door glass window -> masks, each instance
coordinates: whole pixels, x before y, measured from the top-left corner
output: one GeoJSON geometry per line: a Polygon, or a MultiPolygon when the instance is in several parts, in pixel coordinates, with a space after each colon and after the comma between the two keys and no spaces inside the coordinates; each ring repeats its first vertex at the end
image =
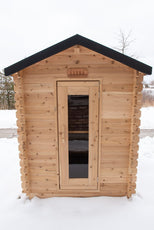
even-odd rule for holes
{"type": "Polygon", "coordinates": [[[89,96],[87,95],[68,95],[68,130],[69,152],[69,178],[88,178],[88,162],[89,142],[89,133],[88,135],[89,127],[89,96]]]}

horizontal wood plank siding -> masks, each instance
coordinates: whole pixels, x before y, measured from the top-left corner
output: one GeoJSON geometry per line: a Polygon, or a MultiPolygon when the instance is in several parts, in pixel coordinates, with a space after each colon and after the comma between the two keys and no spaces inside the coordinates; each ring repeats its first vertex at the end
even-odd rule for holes
{"type": "MultiPolygon", "coordinates": [[[[134,125],[132,129],[132,103],[134,96],[134,70],[120,63],[81,46],[74,46],[60,53],[39,62],[23,70],[23,88],[24,110],[24,116],[26,127],[27,154],[26,157],[28,163],[30,179],[29,178],[31,196],[36,195],[40,197],[61,196],[88,196],[99,195],[122,196],[127,195],[128,183],[129,178],[129,188],[131,195],[135,190],[136,173],[137,159],[137,147],[139,128],[139,121],[138,104],[140,101],[139,97],[142,87],[140,75],[137,78],[137,99],[133,114],[136,124],[133,119],[134,125]],[[101,103],[100,108],[101,125],[100,142],[100,155],[99,159],[100,169],[98,173],[99,179],[99,186],[100,190],[83,192],[79,191],[63,191],[59,190],[59,175],[58,152],[57,125],[57,109],[56,80],[84,80],[80,78],[69,78],[67,72],[69,68],[86,68],[88,74],[85,80],[96,80],[100,81],[101,86],[100,99],[101,103]],[[133,153],[133,159],[130,165],[130,142],[132,138],[135,149],[133,153]],[[128,173],[128,168],[132,169],[128,173]]],[[[17,106],[17,117],[22,117],[21,110],[23,105],[17,106]]],[[[19,142],[23,138],[19,119],[18,125],[19,127],[19,142]]],[[[20,97],[20,90],[18,85],[16,88],[16,98],[20,97]]],[[[28,172],[23,163],[21,161],[21,166],[25,172],[28,172]]],[[[22,172],[22,180],[24,184],[26,180],[22,172]]],[[[16,84],[19,84],[16,79],[16,84]]],[[[17,105],[20,103],[16,102],[17,105]]]]}

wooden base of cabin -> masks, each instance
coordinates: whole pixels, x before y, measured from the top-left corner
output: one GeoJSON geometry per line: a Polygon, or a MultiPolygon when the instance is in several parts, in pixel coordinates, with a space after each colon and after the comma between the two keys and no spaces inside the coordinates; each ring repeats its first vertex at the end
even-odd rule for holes
{"type": "Polygon", "coordinates": [[[33,64],[14,74],[16,101],[19,149],[20,153],[21,176],[23,192],[27,194],[31,199],[34,196],[42,197],[65,196],[82,197],[99,196],[125,196],[129,197],[135,192],[137,167],[139,133],[142,81],[144,73],[138,71],[113,59],[80,45],[75,45],[58,53],[33,64]]]}

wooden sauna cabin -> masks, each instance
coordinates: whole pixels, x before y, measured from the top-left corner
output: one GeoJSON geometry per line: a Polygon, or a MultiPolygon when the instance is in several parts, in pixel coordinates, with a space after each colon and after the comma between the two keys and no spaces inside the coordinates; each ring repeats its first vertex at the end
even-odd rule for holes
{"type": "Polygon", "coordinates": [[[129,197],[135,193],[137,166],[140,117],[142,82],[143,76],[152,73],[152,68],[147,65],[86,38],[79,35],[76,35],[63,41],[14,64],[5,69],[5,75],[13,75],[15,84],[15,95],[17,115],[18,135],[20,158],[22,187],[23,191],[31,198],[35,196],[41,197],[64,196],[86,197],[93,196],[125,196],[129,197]]]}

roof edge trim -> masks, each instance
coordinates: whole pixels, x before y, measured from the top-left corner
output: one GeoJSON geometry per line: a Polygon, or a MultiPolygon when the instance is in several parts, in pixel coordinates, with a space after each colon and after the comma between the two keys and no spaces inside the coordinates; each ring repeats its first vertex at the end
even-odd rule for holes
{"type": "Polygon", "coordinates": [[[108,57],[128,66],[141,72],[145,74],[151,75],[152,73],[152,67],[145,64],[130,57],[116,51],[98,43],[91,40],[80,35],[77,34],[52,46],[43,50],[24,59],[4,69],[4,72],[6,76],[13,74],[27,67],[47,58],[51,56],[67,49],[75,45],[81,45],[94,51],[108,57]]]}

